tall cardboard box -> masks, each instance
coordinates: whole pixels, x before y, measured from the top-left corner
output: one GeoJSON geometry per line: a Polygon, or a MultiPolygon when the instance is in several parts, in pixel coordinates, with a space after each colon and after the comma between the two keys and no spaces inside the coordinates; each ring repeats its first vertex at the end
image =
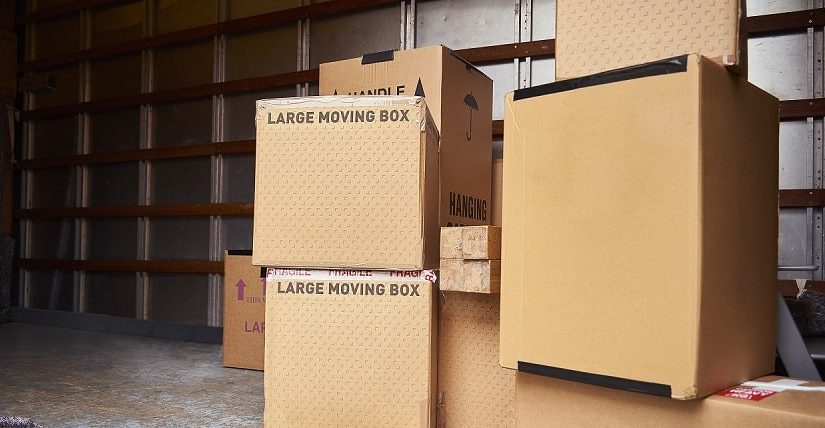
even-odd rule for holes
{"type": "Polygon", "coordinates": [[[501,226],[502,222],[501,218],[502,208],[501,209],[502,201],[502,190],[503,168],[503,159],[497,159],[493,161],[492,170],[492,214],[491,223],[492,225],[501,226]]]}
{"type": "Polygon", "coordinates": [[[438,134],[422,97],[369,97],[331,96],[326,97],[288,98],[257,101],[256,139],[255,209],[253,239],[253,263],[262,266],[417,270],[437,267],[439,254],[438,195],[438,134]]]}
{"type": "Polygon", "coordinates": [[[503,186],[501,364],[525,371],[683,399],[697,398],[773,371],[776,298],[778,150],[778,100],[710,60],[696,55],[688,55],[636,67],[517,91],[506,98],[503,186]]]}
{"type": "Polygon", "coordinates": [[[266,349],[264,382],[265,396],[265,427],[372,426],[405,427],[435,427],[437,315],[435,301],[434,273],[426,271],[420,272],[269,269],[267,274],[266,349]]]}
{"type": "Polygon", "coordinates": [[[252,251],[229,250],[225,252],[224,263],[223,362],[223,366],[259,370],[264,369],[265,301],[265,276],[260,274],[262,268],[252,265],[252,251]]]}
{"type": "Polygon", "coordinates": [[[825,383],[803,381],[773,376],[758,379],[733,388],[720,391],[705,399],[688,401],[669,400],[665,398],[632,393],[527,374],[519,373],[516,380],[516,425],[520,427],[580,427],[601,426],[637,428],[648,427],[791,427],[799,428],[825,426],[825,383]]]}
{"type": "Polygon", "coordinates": [[[744,72],[746,67],[738,67],[747,64],[747,31],[743,28],[747,15],[744,0],[712,0],[696,1],[658,0],[654,2],[646,0],[558,0],[556,12],[556,75],[558,79],[579,77],[605,71],[634,65],[691,52],[701,54],[725,65],[735,65],[738,72],[744,72]]]}
{"type": "Polygon", "coordinates": [[[499,294],[493,294],[441,291],[440,299],[438,361],[439,412],[439,427],[479,427],[502,428],[515,426],[515,381],[516,371],[501,367],[498,362],[499,348],[499,294]]]}
{"type": "Polygon", "coordinates": [[[492,80],[445,46],[432,46],[410,50],[381,52],[347,60],[320,64],[319,95],[417,95],[424,96],[441,137],[440,152],[440,194],[441,226],[483,225],[491,223],[491,208],[490,169],[492,153],[492,80]]]}

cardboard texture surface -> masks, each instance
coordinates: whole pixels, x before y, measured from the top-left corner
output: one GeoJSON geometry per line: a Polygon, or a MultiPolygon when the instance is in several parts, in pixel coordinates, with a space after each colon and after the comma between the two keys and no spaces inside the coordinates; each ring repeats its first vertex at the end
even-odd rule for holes
{"type": "Polygon", "coordinates": [[[411,270],[436,267],[438,263],[438,136],[422,97],[359,97],[339,96],[259,100],[257,104],[255,209],[252,263],[263,266],[390,269],[411,270]]]}
{"type": "Polygon", "coordinates": [[[457,291],[479,293],[499,293],[501,281],[501,260],[495,260],[442,259],[439,272],[440,278],[439,286],[441,291],[457,291]]]}
{"type": "Polygon", "coordinates": [[[247,255],[238,255],[232,252],[226,252],[224,259],[223,352],[223,366],[259,370],[264,369],[265,304],[264,280],[261,276],[261,268],[253,265],[251,253],[247,255]]]}
{"type": "Polygon", "coordinates": [[[492,80],[477,69],[454,55],[452,51],[442,46],[432,46],[410,50],[389,52],[319,65],[319,95],[423,95],[441,136],[440,153],[440,205],[442,226],[480,225],[490,224],[490,169],[492,153],[492,80]]]}
{"type": "Polygon", "coordinates": [[[493,160],[492,169],[492,210],[491,224],[497,226],[501,226],[502,222],[501,218],[502,210],[502,184],[503,164],[503,160],[499,159],[493,160]]]}
{"type": "MultiPolygon", "coordinates": [[[[778,100],[705,58],[692,55],[681,58],[684,71],[623,80],[524,98],[510,93],[505,104],[504,172],[501,364],[513,368],[525,363],[591,375],[644,383],[643,387],[681,399],[697,398],[773,371],[777,256],[778,100]]],[[[532,94],[568,86],[569,82],[537,88],[532,94]]]]}
{"type": "Polygon", "coordinates": [[[5,31],[0,31],[0,101],[5,97],[7,103],[14,104],[16,94],[17,80],[17,37],[13,32],[5,31]]]}
{"type": "Polygon", "coordinates": [[[654,1],[646,0],[612,0],[606,1],[584,0],[561,0],[557,2],[556,19],[556,79],[577,77],[688,53],[698,53],[724,64],[746,64],[747,36],[746,31],[739,31],[741,21],[746,17],[745,0],[709,0],[698,2],[671,0],[654,1]]]}
{"type": "Polygon", "coordinates": [[[500,367],[498,360],[499,326],[499,295],[463,293],[459,292],[441,292],[438,360],[439,410],[439,427],[512,427],[515,423],[515,381],[516,371],[500,367]]]}
{"type": "Polygon", "coordinates": [[[825,426],[825,383],[809,383],[774,376],[758,379],[756,384],[749,382],[745,385],[702,400],[682,401],[604,388],[527,374],[519,373],[516,379],[516,409],[517,427],[555,426],[566,427],[600,426],[625,427],[818,427],[825,426]],[[798,385],[793,389],[782,390],[783,384],[798,385]]]}
{"type": "Polygon", "coordinates": [[[265,423],[267,427],[304,426],[308,427],[345,426],[427,427],[435,424],[437,316],[432,282],[422,279],[431,275],[417,272],[312,271],[293,270],[288,272],[270,269],[267,278],[265,389],[265,423]]]}

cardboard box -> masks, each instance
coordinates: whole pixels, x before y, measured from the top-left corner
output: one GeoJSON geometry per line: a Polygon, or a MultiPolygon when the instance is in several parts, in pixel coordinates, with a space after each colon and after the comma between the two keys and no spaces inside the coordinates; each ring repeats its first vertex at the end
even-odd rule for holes
{"type": "Polygon", "coordinates": [[[492,209],[491,224],[497,226],[501,226],[502,222],[501,216],[502,210],[501,201],[502,203],[502,187],[503,165],[503,159],[497,159],[493,161],[492,168],[492,209]]]}
{"type": "Polygon", "coordinates": [[[265,303],[265,294],[264,277],[261,273],[261,268],[253,265],[251,251],[230,250],[225,252],[224,261],[223,349],[223,366],[257,370],[264,370],[265,303]]]}
{"type": "Polygon", "coordinates": [[[439,426],[454,427],[512,427],[515,423],[515,381],[516,371],[500,367],[498,360],[499,328],[499,296],[494,294],[479,294],[447,291],[441,293],[438,363],[439,405],[439,426]]]}
{"type": "MultiPolygon", "coordinates": [[[[556,79],[578,77],[688,53],[698,53],[727,65],[747,64],[747,31],[743,29],[746,16],[745,0],[682,1],[676,0],[660,0],[653,2],[646,0],[558,0],[556,14],[556,79]]],[[[746,66],[735,68],[740,72],[745,72],[746,66]]]]}
{"type": "Polygon", "coordinates": [[[490,224],[490,168],[492,153],[492,80],[444,46],[432,46],[410,50],[382,52],[348,60],[320,64],[319,91],[320,95],[425,95],[429,109],[441,135],[440,156],[441,204],[441,226],[479,225],[490,224]]]}
{"type": "Polygon", "coordinates": [[[417,270],[437,267],[439,246],[438,203],[438,133],[429,116],[426,104],[422,97],[366,97],[332,96],[262,100],[257,102],[255,215],[253,237],[253,264],[264,266],[417,270]]]}
{"type": "Polygon", "coordinates": [[[519,373],[516,379],[516,412],[517,426],[531,427],[542,426],[576,427],[595,426],[626,427],[799,427],[825,427],[825,383],[801,381],[773,376],[767,377],[716,393],[703,400],[681,401],[576,383],[527,374],[519,373]]]}
{"type": "Polygon", "coordinates": [[[5,31],[0,31],[0,103],[5,96],[7,104],[13,104],[16,96],[17,80],[17,37],[13,32],[5,31]]]}
{"type": "Polygon", "coordinates": [[[690,55],[627,69],[531,88],[509,94],[505,103],[501,362],[506,367],[684,399],[700,397],[773,371],[776,306],[778,147],[778,100],[706,58],[690,55]]]}
{"type": "Polygon", "coordinates": [[[268,269],[267,280],[265,387],[265,426],[369,426],[426,427],[435,425],[437,316],[434,287],[435,275],[430,270],[420,272],[268,269]]]}

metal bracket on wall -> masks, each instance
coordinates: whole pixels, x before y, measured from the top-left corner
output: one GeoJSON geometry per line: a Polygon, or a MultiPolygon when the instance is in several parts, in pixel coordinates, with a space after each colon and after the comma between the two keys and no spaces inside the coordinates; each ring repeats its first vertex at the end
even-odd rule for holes
{"type": "MultiPolygon", "coordinates": [[[[521,0],[516,2],[515,6],[516,18],[516,42],[528,42],[532,40],[532,0],[521,0]]],[[[515,59],[516,65],[517,83],[516,88],[524,88],[532,86],[532,75],[531,77],[532,62],[531,57],[527,56],[521,60],[515,59]]]]}
{"type": "Polygon", "coordinates": [[[790,377],[801,379],[818,381],[822,380],[821,376],[816,367],[809,351],[801,336],[796,324],[781,294],[777,292],[777,330],[776,345],[777,351],[790,377]]]}
{"type": "Polygon", "coordinates": [[[415,34],[416,20],[416,0],[402,0],[401,4],[400,50],[414,49],[416,46],[415,34]]]}

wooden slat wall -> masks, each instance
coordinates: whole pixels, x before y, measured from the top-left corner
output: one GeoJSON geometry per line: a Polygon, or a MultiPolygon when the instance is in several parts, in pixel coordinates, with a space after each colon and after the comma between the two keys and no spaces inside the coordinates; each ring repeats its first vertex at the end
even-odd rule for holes
{"type": "Polygon", "coordinates": [[[223,273],[223,261],[177,260],[72,260],[50,259],[17,259],[17,265],[23,269],[40,270],[91,271],[122,272],[139,272],[178,273],[182,272],[191,273],[223,273]]]}
{"type": "Polygon", "coordinates": [[[90,207],[60,208],[25,209],[15,211],[15,217],[32,219],[37,218],[70,218],[155,217],[204,216],[220,215],[225,216],[237,216],[242,215],[251,216],[253,212],[253,203],[204,203],[201,204],[138,205],[134,206],[90,207]]]}
{"type": "MultiPolygon", "coordinates": [[[[86,60],[103,58],[146,49],[175,45],[220,35],[251,30],[309,18],[328,16],[354,11],[365,10],[389,4],[397,4],[397,0],[333,0],[264,14],[206,25],[101,47],[83,50],[77,52],[25,62],[18,66],[19,71],[32,71],[86,60]]],[[[94,3],[94,5],[122,3],[126,0],[81,0],[52,8],[66,13],[75,12],[86,8],[85,3],[94,3]]],[[[44,10],[25,15],[18,19],[18,24],[32,22],[30,15],[45,14],[50,10],[44,10]]],[[[52,13],[49,17],[57,16],[52,13]]]]}
{"type": "MultiPolygon", "coordinates": [[[[398,2],[391,0],[335,0],[326,2],[178,31],[142,39],[21,63],[18,68],[23,72],[45,71],[56,66],[208,38],[221,34],[244,31],[307,18],[332,15],[377,7],[398,2]]],[[[131,96],[30,110],[21,113],[21,120],[32,120],[147,104],[155,104],[217,95],[274,89],[302,83],[317,82],[318,69],[309,70],[147,93],[131,96]]],[[[255,153],[255,140],[241,140],[165,148],[158,148],[19,161],[14,167],[19,170],[203,156],[232,153],[255,153]]],[[[16,218],[62,218],[238,215],[252,215],[253,203],[219,204],[204,204],[33,209],[15,211],[16,218]]],[[[111,271],[217,273],[222,272],[222,262],[211,261],[71,260],[19,259],[18,266],[25,269],[92,270],[111,271]]],[[[825,25],[825,8],[747,18],[749,34],[754,37],[800,31],[825,25]]],[[[555,39],[472,48],[456,51],[474,64],[487,64],[528,57],[549,57],[555,55],[555,39]]],[[[18,16],[15,23],[22,25],[94,7],[124,3],[126,0],[79,0],[73,2],[18,16]]],[[[825,99],[787,100],[781,102],[781,119],[788,120],[825,115],[825,99]]],[[[818,189],[780,190],[779,198],[781,207],[825,207],[825,191],[818,189]]],[[[493,121],[493,137],[503,136],[503,122],[493,121]]]]}

